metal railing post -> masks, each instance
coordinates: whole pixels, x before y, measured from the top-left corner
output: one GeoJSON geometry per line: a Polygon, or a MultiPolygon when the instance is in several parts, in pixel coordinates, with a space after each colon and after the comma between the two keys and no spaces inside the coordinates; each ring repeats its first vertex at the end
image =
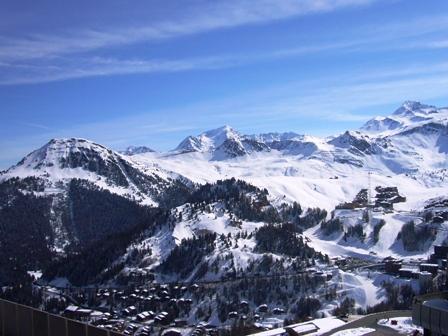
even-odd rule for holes
{"type": "Polygon", "coordinates": [[[35,336],[34,318],[34,312],[31,308],[30,310],[31,316],[31,328],[32,336],[35,336]]]}
{"type": "Polygon", "coordinates": [[[5,315],[4,310],[4,305],[3,301],[0,301],[0,311],[2,323],[2,335],[5,335],[5,322],[4,313],[5,315]]]}
{"type": "Polygon", "coordinates": [[[18,336],[19,334],[19,322],[18,305],[19,304],[15,303],[15,313],[16,329],[16,335],[18,336]]]}
{"type": "Polygon", "coordinates": [[[47,321],[47,331],[49,335],[52,335],[52,333],[50,329],[50,316],[49,314],[45,314],[47,321]]]}

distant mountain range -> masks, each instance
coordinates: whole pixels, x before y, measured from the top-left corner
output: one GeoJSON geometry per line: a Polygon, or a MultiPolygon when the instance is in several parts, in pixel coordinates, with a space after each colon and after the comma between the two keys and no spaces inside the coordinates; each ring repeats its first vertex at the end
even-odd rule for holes
{"type": "MultiPolygon", "coordinates": [[[[130,147],[119,153],[84,139],[54,139],[30,154],[0,175],[0,246],[9,246],[11,251],[1,250],[5,259],[14,253],[26,260],[23,267],[43,268],[51,258],[85,250],[120,235],[127,237],[113,253],[115,260],[104,261],[104,268],[129,257],[131,246],[146,246],[152,253],[140,256],[139,263],[132,262],[127,269],[151,271],[162,275],[174,271],[163,263],[183,240],[209,233],[236,235],[243,232],[255,235],[265,224],[295,222],[309,242],[296,242],[322,253],[332,255],[346,254],[407,255],[426,255],[434,242],[442,243],[446,234],[425,237],[429,243],[416,246],[404,246],[397,237],[404,224],[412,220],[421,225],[431,224],[421,220],[426,209],[434,209],[432,216],[442,212],[441,226],[446,224],[441,206],[448,195],[448,109],[407,101],[388,117],[378,117],[370,120],[360,129],[325,138],[297,134],[292,132],[243,135],[228,125],[186,138],[173,150],[161,153],[144,146],[130,147]],[[361,191],[370,187],[373,197],[386,197],[378,186],[398,188],[393,196],[402,200],[386,211],[376,213],[369,223],[362,221],[364,209],[341,209],[340,205],[352,202],[361,191]],[[361,225],[364,239],[351,235],[347,240],[348,227],[361,225]],[[329,223],[336,229],[330,234],[325,223],[338,217],[342,224],[329,223]],[[292,209],[294,202],[300,205],[300,212],[292,209]],[[225,184],[215,186],[217,180],[226,180],[225,184]],[[375,229],[382,219],[386,225],[375,229]]],[[[285,257],[290,253],[282,250],[264,251],[255,236],[236,239],[237,247],[220,249],[254,263],[266,252],[285,257]]],[[[199,277],[196,266],[176,275],[183,278],[199,277]]],[[[199,263],[216,260],[211,248],[199,263]]],[[[249,264],[241,262],[236,268],[245,269],[249,264]]],[[[210,277],[206,270],[199,276],[210,277]]]]}

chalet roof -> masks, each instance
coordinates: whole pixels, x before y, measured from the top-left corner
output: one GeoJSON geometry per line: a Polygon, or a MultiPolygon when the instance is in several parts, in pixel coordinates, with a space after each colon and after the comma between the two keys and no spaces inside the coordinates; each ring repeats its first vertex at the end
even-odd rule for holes
{"type": "Polygon", "coordinates": [[[66,310],[64,311],[70,312],[74,312],[78,310],[79,308],[79,307],[74,305],[70,305],[64,309],[66,310]]]}
{"type": "Polygon", "coordinates": [[[437,267],[438,269],[438,264],[430,263],[424,263],[420,264],[420,266],[429,267],[437,267]]]}
{"type": "Polygon", "coordinates": [[[166,329],[162,334],[162,336],[165,335],[181,335],[181,333],[178,329],[170,328],[171,329],[166,329]]]}
{"type": "Polygon", "coordinates": [[[423,271],[418,274],[423,275],[432,276],[432,274],[431,273],[426,271],[423,271]]]}
{"type": "Polygon", "coordinates": [[[297,334],[304,334],[313,332],[318,331],[318,329],[316,325],[312,323],[307,323],[309,324],[296,325],[298,326],[285,327],[285,330],[288,331],[289,329],[293,331],[297,334]]]}

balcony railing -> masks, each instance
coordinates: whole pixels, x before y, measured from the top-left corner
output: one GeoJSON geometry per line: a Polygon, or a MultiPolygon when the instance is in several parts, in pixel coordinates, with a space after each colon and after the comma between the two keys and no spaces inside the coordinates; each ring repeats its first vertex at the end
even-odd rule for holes
{"type": "Polygon", "coordinates": [[[74,320],[68,319],[64,317],[48,313],[37,309],[12,302],[0,299],[0,334],[4,336],[122,336],[122,334],[93,326],[74,320]]]}

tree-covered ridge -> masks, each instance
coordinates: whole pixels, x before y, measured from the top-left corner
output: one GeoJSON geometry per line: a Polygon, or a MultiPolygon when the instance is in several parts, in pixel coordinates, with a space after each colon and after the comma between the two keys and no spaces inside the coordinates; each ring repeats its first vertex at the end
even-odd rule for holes
{"type": "Polygon", "coordinates": [[[306,229],[316,225],[326,218],[327,214],[325,210],[317,208],[310,208],[304,213],[298,201],[291,204],[285,203],[275,207],[270,201],[267,189],[260,189],[244,181],[233,179],[219,180],[214,184],[208,183],[200,187],[189,197],[188,202],[193,204],[194,209],[205,210],[208,205],[217,202],[221,202],[228,211],[237,218],[249,221],[271,223],[292,223],[303,229],[306,229]]]}
{"type": "Polygon", "coordinates": [[[45,190],[46,184],[44,180],[37,177],[30,176],[23,178],[14,177],[6,180],[0,183],[0,204],[3,204],[9,200],[12,196],[16,195],[18,191],[27,192],[42,192],[45,190]]]}
{"type": "MultiPolygon", "coordinates": [[[[60,272],[76,283],[81,283],[93,279],[115,259],[125,252],[128,244],[138,237],[137,233],[151,229],[154,223],[161,223],[160,216],[164,211],[143,206],[126,198],[112,193],[84,180],[72,179],[66,187],[66,193],[44,193],[45,185],[42,179],[31,177],[23,179],[13,178],[0,183],[0,266],[2,270],[0,277],[0,284],[8,284],[23,276],[28,270],[39,269],[45,270],[53,261],[61,257],[54,249],[57,238],[55,234],[56,229],[66,232],[64,244],[68,257],[61,262],[57,261],[55,265],[61,268],[60,272]],[[65,272],[64,268],[73,269],[65,272]]],[[[166,214],[162,222],[166,222],[166,214]]],[[[51,273],[56,275],[60,271],[51,273]]]]}
{"type": "Polygon", "coordinates": [[[168,220],[168,214],[166,211],[156,208],[149,208],[140,213],[141,217],[135,217],[134,225],[118,233],[111,234],[103,237],[85,246],[81,246],[64,256],[56,258],[50,267],[46,268],[46,270],[43,277],[50,280],[56,277],[66,277],[72,284],[80,286],[105,281],[117,275],[123,269],[126,260],[122,260],[122,257],[132,243],[139,240],[144,236],[153,234],[158,229],[168,220]]]}
{"type": "Polygon", "coordinates": [[[186,239],[182,240],[180,245],[176,246],[160,266],[159,269],[162,273],[168,273],[175,274],[183,278],[187,277],[199,265],[204,261],[204,257],[213,252],[217,235],[214,232],[197,237],[193,237],[192,239],[186,239]]]}
{"type": "Polygon", "coordinates": [[[40,188],[38,179],[29,178],[25,180],[13,179],[0,183],[0,284],[9,284],[14,282],[25,274],[26,270],[42,268],[50,261],[52,256],[51,245],[54,237],[50,222],[49,216],[51,204],[51,197],[38,197],[33,194],[25,191],[40,188]]]}
{"type": "Polygon", "coordinates": [[[328,235],[332,234],[336,232],[340,232],[339,233],[343,231],[343,224],[339,218],[333,218],[327,221],[323,221],[320,226],[323,233],[323,234],[328,235]]]}
{"type": "Polygon", "coordinates": [[[204,205],[216,202],[222,202],[225,208],[234,214],[238,218],[250,221],[265,222],[279,222],[281,219],[277,211],[270,203],[268,199],[268,191],[265,189],[262,190],[246,182],[232,178],[227,180],[219,180],[213,184],[208,183],[200,187],[193,193],[189,199],[189,203],[203,203],[204,205]]]}
{"type": "Polygon", "coordinates": [[[96,186],[89,182],[77,179],[74,179],[69,182],[66,203],[67,208],[64,214],[63,221],[79,245],[84,246],[108,236],[125,232],[140,224],[145,221],[150,222],[151,212],[149,207],[142,206],[124,197],[112,193],[96,186]]]}
{"type": "Polygon", "coordinates": [[[292,224],[283,224],[279,225],[266,225],[257,230],[255,234],[256,244],[255,251],[261,253],[272,253],[294,257],[307,258],[312,258],[316,256],[316,252],[305,243],[303,238],[300,234],[303,232],[292,224]]]}
{"type": "Polygon", "coordinates": [[[366,234],[364,233],[364,229],[362,224],[355,224],[357,225],[347,227],[345,232],[344,235],[344,240],[346,240],[351,237],[355,238],[362,242],[364,242],[365,238],[366,238],[366,234]]]}
{"type": "Polygon", "coordinates": [[[328,257],[308,246],[301,234],[302,230],[293,224],[268,224],[249,234],[244,231],[239,232],[235,235],[229,234],[219,236],[215,233],[206,233],[187,239],[183,239],[179,245],[175,246],[169,255],[155,271],[166,275],[177,276],[181,279],[200,279],[208,273],[212,273],[222,279],[231,279],[248,276],[272,275],[290,273],[294,273],[314,264],[318,260],[322,262],[328,262],[328,257]],[[245,252],[235,251],[235,249],[251,240],[255,242],[254,247],[250,249],[250,255],[247,265],[241,268],[235,264],[235,259],[245,252]]]}
{"type": "MultiPolygon", "coordinates": [[[[40,213],[32,216],[39,224],[33,230],[43,230],[43,236],[31,234],[36,239],[36,256],[48,262],[42,268],[40,262],[35,266],[45,270],[45,279],[65,276],[72,284],[82,285],[117,279],[124,265],[137,269],[150,266],[154,263],[150,247],[143,242],[152,237],[161,230],[172,232],[177,224],[183,221],[199,221],[202,214],[220,211],[228,218],[230,227],[239,231],[217,240],[214,232],[198,232],[190,239],[185,239],[169,253],[167,258],[155,269],[149,268],[153,272],[185,278],[189,277],[200,278],[213,269],[228,263],[226,274],[243,274],[250,270],[233,268],[230,260],[219,259],[215,253],[218,247],[228,252],[251,241],[257,244],[250,250],[259,255],[249,262],[252,272],[260,272],[266,265],[267,259],[261,258],[265,254],[275,254],[282,258],[296,259],[294,268],[300,269],[311,260],[324,258],[306,244],[300,234],[302,230],[320,223],[327,215],[326,211],[317,208],[303,211],[299,203],[272,205],[267,189],[260,189],[246,182],[233,179],[225,180],[190,188],[182,181],[169,187],[170,194],[166,194],[164,206],[157,208],[142,206],[130,199],[101,188],[86,180],[72,179],[60,187],[59,193],[45,193],[45,183],[37,178],[11,179],[0,186],[5,195],[0,193],[0,199],[3,203],[18,198],[22,204],[22,197],[33,197],[32,203],[39,207],[40,213]],[[64,255],[53,253],[51,247],[54,243],[52,224],[56,221],[64,233],[64,255]],[[249,234],[242,229],[243,220],[267,225],[249,234]],[[18,190],[41,191],[47,196],[35,201],[32,193],[24,193],[18,190]],[[185,201],[184,206],[176,206],[185,201]]],[[[279,270],[289,263],[273,261],[279,270]]],[[[16,239],[9,239],[19,245],[20,235],[16,232],[16,239]]]]}
{"type": "Polygon", "coordinates": [[[40,198],[30,195],[22,195],[18,194],[15,198],[14,202],[9,206],[5,206],[0,209],[0,270],[0,283],[8,281],[8,273],[11,268],[15,268],[20,264],[20,268],[31,269],[42,267],[50,258],[52,254],[49,244],[52,239],[52,232],[47,215],[50,201],[48,198],[40,198]]]}
{"type": "Polygon", "coordinates": [[[155,271],[170,275],[176,274],[181,278],[199,278],[210,272],[229,278],[245,274],[268,273],[275,268],[282,269],[293,267],[297,271],[308,265],[311,260],[319,260],[326,261],[327,257],[308,246],[301,234],[303,230],[318,224],[326,218],[327,212],[318,208],[308,209],[305,213],[297,201],[291,204],[283,203],[275,207],[270,201],[267,190],[258,188],[246,182],[233,179],[229,179],[206,184],[199,187],[191,196],[184,206],[173,209],[171,213],[169,226],[173,229],[177,225],[193,227],[202,220],[212,221],[224,215],[228,217],[227,225],[240,230],[236,233],[221,234],[217,240],[212,225],[207,229],[201,229],[194,233],[192,238],[184,239],[171,251],[169,255],[155,271]],[[240,258],[231,252],[235,248],[245,248],[255,243],[250,249],[253,254],[249,259],[247,268],[240,269],[234,262],[234,258],[240,258]],[[261,227],[253,232],[247,232],[243,229],[244,221],[260,223],[261,227]],[[278,255],[280,264],[274,261],[265,258],[270,254],[278,255]],[[265,269],[269,263],[269,270],[265,269]]]}
{"type": "Polygon", "coordinates": [[[436,232],[431,227],[431,226],[424,223],[417,226],[414,221],[410,221],[403,226],[397,237],[397,240],[401,240],[404,248],[407,251],[417,251],[422,250],[425,244],[427,244],[428,240],[434,240],[436,236],[436,232]]]}
{"type": "Polygon", "coordinates": [[[187,181],[183,181],[179,179],[170,180],[170,184],[165,186],[162,192],[159,193],[154,199],[159,203],[159,207],[166,209],[170,209],[181,205],[187,202],[192,192],[193,187],[189,185],[187,181]]]}

